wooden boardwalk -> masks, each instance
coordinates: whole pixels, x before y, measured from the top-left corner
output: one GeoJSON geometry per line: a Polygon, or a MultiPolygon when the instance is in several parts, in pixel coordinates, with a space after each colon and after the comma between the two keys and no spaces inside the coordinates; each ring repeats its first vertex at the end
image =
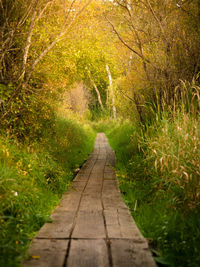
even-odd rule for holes
{"type": "Polygon", "coordinates": [[[70,190],[64,194],[60,204],[55,210],[52,215],[53,223],[45,223],[32,242],[29,252],[32,258],[24,262],[23,267],[30,267],[35,266],[40,267],[101,267],[128,267],[141,266],[156,267],[150,252],[146,241],[141,234],[138,229],[121,197],[113,167],[115,164],[115,155],[108,143],[107,139],[103,133],[99,133],[96,138],[94,150],[72,183],[70,190]]]}

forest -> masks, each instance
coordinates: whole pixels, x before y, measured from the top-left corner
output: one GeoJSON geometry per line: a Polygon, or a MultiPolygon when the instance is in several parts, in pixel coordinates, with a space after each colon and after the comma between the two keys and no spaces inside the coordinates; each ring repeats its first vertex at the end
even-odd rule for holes
{"type": "Polygon", "coordinates": [[[59,202],[62,195],[68,188],[75,175],[76,171],[87,159],[93,148],[94,140],[97,132],[105,132],[117,156],[116,171],[121,192],[140,230],[148,242],[155,260],[159,266],[200,266],[200,118],[200,0],[0,0],[0,266],[21,266],[31,239],[45,222],[51,221],[50,214],[59,202]]]}

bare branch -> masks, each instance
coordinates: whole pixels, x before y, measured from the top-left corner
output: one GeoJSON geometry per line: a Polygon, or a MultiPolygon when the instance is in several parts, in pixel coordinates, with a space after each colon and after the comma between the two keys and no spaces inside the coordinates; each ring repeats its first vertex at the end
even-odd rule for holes
{"type": "Polygon", "coordinates": [[[142,58],[142,56],[135,50],[131,47],[125,42],[117,31],[112,22],[106,17],[105,17],[107,21],[108,21],[112,28],[115,33],[120,41],[130,50],[137,55],[142,58]]]}
{"type": "Polygon", "coordinates": [[[130,50],[138,56],[144,61],[150,64],[152,63],[147,59],[140,53],[127,44],[120,35],[117,31],[112,22],[106,17],[105,17],[107,21],[108,21],[112,28],[115,33],[120,41],[130,50]]]}
{"type": "Polygon", "coordinates": [[[23,17],[22,15],[22,17],[17,24],[16,28],[19,27],[21,27],[26,21],[30,14],[33,7],[34,0],[32,0],[30,4],[29,3],[29,7],[28,7],[26,12],[25,13],[23,17]]]}
{"type": "Polygon", "coordinates": [[[46,3],[46,4],[39,14],[36,20],[37,23],[41,18],[44,13],[50,4],[51,5],[54,1],[55,0],[50,0],[50,1],[46,3]]]}
{"type": "Polygon", "coordinates": [[[21,71],[19,78],[19,79],[23,78],[26,70],[26,66],[29,50],[31,45],[31,41],[34,27],[36,21],[35,20],[37,12],[36,9],[38,2],[38,0],[35,0],[33,8],[33,13],[31,19],[31,21],[28,34],[25,47],[24,51],[23,60],[21,71]]]}
{"type": "Polygon", "coordinates": [[[135,103],[134,99],[130,97],[126,94],[120,89],[118,87],[118,89],[124,97],[135,103]]]}
{"type": "Polygon", "coordinates": [[[167,37],[166,37],[164,29],[154,10],[149,1],[150,0],[146,0],[148,6],[151,12],[159,27],[164,38],[167,43],[169,43],[167,37]]]}
{"type": "MultiPolygon", "coordinates": [[[[24,85],[26,85],[30,79],[31,76],[36,66],[42,59],[61,39],[68,31],[70,29],[74,22],[77,18],[85,9],[93,0],[89,0],[75,15],[72,19],[71,21],[58,35],[41,53],[35,60],[32,64],[31,68],[26,78],[26,81],[24,85]]],[[[73,3],[75,2],[74,0],[73,3]]]]}
{"type": "Polygon", "coordinates": [[[77,0],[73,0],[71,3],[70,7],[68,8],[67,17],[66,15],[65,20],[63,25],[65,28],[66,24],[66,23],[69,17],[71,11],[76,1],[77,0]]]}
{"type": "Polygon", "coordinates": [[[2,2],[2,0],[0,0],[0,5],[2,9],[3,10],[4,10],[2,2]]]}

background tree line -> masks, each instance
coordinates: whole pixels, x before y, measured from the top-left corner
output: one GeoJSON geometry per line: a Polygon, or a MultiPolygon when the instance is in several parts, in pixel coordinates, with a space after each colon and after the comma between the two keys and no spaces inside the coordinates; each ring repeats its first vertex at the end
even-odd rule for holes
{"type": "Polygon", "coordinates": [[[119,97],[126,100],[123,104],[128,102],[136,108],[140,120],[144,121],[146,116],[149,112],[147,104],[143,109],[145,103],[151,103],[151,108],[163,110],[165,105],[172,106],[175,100],[177,101],[181,99],[181,90],[180,81],[187,81],[191,82],[193,79],[199,84],[200,58],[200,53],[199,49],[200,45],[200,1],[151,1],[147,0],[141,1],[114,1],[111,6],[105,17],[110,25],[111,29],[123,46],[127,48],[128,59],[127,69],[119,79],[116,84],[117,88],[116,90],[119,97]]]}
{"type": "Polygon", "coordinates": [[[166,0],[158,1],[135,1],[122,0],[116,1],[68,1],[58,0],[42,1],[38,0],[22,1],[1,0],[0,4],[1,19],[0,66],[1,90],[0,94],[1,110],[1,125],[9,129],[20,128],[26,131],[31,122],[30,129],[37,126],[38,116],[44,116],[47,120],[56,101],[61,99],[62,92],[69,89],[72,84],[77,81],[84,82],[88,88],[91,88],[93,97],[89,105],[90,111],[104,112],[117,107],[117,113],[132,116],[132,111],[141,123],[150,115],[149,110],[163,110],[165,105],[172,106],[175,100],[179,101],[182,95],[180,81],[199,82],[200,60],[199,48],[200,44],[200,4],[198,0],[188,1],[166,0]],[[108,68],[113,82],[111,88],[107,68],[108,68]],[[113,104],[114,97],[117,103],[113,104]]]}

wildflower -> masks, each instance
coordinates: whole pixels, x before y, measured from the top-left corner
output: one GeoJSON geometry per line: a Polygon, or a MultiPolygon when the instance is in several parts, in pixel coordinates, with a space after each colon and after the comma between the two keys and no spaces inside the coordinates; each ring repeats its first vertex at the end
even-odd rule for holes
{"type": "Polygon", "coordinates": [[[18,192],[11,190],[13,191],[11,191],[14,196],[18,196],[18,192]]]}

